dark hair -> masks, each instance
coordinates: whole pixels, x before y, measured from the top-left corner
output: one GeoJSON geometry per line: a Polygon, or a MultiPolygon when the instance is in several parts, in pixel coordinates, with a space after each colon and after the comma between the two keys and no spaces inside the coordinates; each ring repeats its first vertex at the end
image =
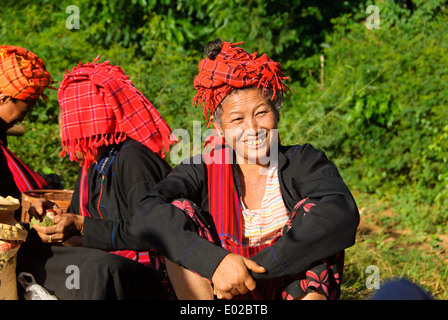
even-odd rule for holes
{"type": "Polygon", "coordinates": [[[215,60],[217,56],[221,51],[222,47],[222,41],[221,39],[217,39],[213,41],[209,41],[204,47],[204,51],[206,56],[211,60],[215,60]]]}
{"type": "Polygon", "coordinates": [[[19,99],[12,98],[11,96],[4,94],[1,92],[0,93],[0,103],[3,103],[1,104],[8,102],[8,101],[12,101],[13,103],[17,103],[18,100],[19,102],[19,99]]]}

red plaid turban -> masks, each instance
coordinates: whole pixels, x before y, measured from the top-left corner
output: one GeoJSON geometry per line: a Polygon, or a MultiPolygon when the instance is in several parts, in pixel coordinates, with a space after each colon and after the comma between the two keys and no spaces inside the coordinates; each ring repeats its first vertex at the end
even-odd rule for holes
{"type": "Polygon", "coordinates": [[[81,65],[81,63],[70,72],[64,75],[58,94],[58,98],[62,113],[62,143],[63,149],[61,157],[68,153],[71,160],[77,160],[75,154],[79,152],[83,153],[83,161],[81,165],[89,166],[94,160],[97,147],[123,141],[129,137],[140,142],[155,152],[164,157],[170,146],[174,141],[171,137],[171,129],[155,108],[136,88],[120,67],[111,65],[107,61],[103,63],[97,63],[98,57],[94,62],[81,65]]]}
{"type": "Polygon", "coordinates": [[[6,95],[19,100],[36,100],[42,95],[45,100],[46,96],[43,93],[44,89],[52,83],[52,79],[49,73],[46,69],[43,61],[35,54],[23,48],[14,46],[2,45],[0,48],[0,94],[6,95]]]}
{"type": "Polygon", "coordinates": [[[236,45],[242,44],[243,42],[233,44],[223,41],[221,51],[214,60],[207,58],[202,60],[199,65],[199,73],[193,82],[197,92],[193,99],[193,106],[201,106],[205,101],[204,112],[206,120],[209,112],[212,115],[223,99],[236,88],[255,87],[264,89],[269,88],[273,93],[272,100],[279,91],[284,93],[289,88],[281,82],[289,77],[283,77],[280,64],[272,60],[265,54],[258,57],[258,52],[250,54],[236,45]]]}

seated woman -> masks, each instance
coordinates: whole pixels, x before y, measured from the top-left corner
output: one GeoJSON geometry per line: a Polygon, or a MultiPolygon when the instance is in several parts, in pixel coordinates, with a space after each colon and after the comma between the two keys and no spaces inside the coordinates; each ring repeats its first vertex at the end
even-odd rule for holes
{"type": "Polygon", "coordinates": [[[288,146],[280,145],[277,127],[282,96],[286,90],[280,64],[273,61],[265,55],[249,54],[235,44],[215,40],[206,47],[207,58],[199,63],[200,72],[193,83],[198,92],[194,99],[195,104],[205,103],[205,115],[212,114],[208,121],[214,124],[216,134],[206,141],[203,155],[188,159],[178,166],[161,182],[143,198],[132,220],[135,235],[157,249],[165,266],[174,291],[179,299],[239,298],[244,299],[339,299],[343,266],[344,249],[354,244],[359,215],[354,199],[340,176],[336,167],[325,155],[308,144],[288,146]]]}
{"type": "Polygon", "coordinates": [[[41,97],[46,98],[43,91],[51,85],[52,79],[43,62],[37,55],[23,48],[15,46],[3,45],[0,48],[0,175],[1,179],[0,186],[0,196],[12,196],[21,200],[21,192],[42,188],[46,188],[47,184],[44,178],[35,172],[15,155],[8,147],[6,135],[7,130],[13,127],[15,123],[22,121],[25,116],[35,105],[41,97]]]}
{"type": "Polygon", "coordinates": [[[18,269],[33,273],[37,282],[52,292],[60,299],[165,299],[160,281],[151,265],[151,255],[146,244],[133,237],[127,228],[138,202],[144,194],[171,171],[171,167],[163,158],[172,143],[171,130],[157,110],[135,86],[119,66],[114,66],[106,62],[100,63],[96,61],[92,63],[80,64],[64,76],[58,94],[60,108],[60,129],[63,152],[61,156],[68,155],[72,161],[80,161],[81,168],[68,212],[61,212],[48,201],[39,202],[29,210],[31,215],[41,218],[51,209],[57,212],[53,226],[34,225],[27,241],[19,250],[18,269]],[[75,265],[79,271],[79,285],[66,287],[67,274],[66,269],[75,265]],[[82,241],[74,246],[73,236],[82,241]]]}

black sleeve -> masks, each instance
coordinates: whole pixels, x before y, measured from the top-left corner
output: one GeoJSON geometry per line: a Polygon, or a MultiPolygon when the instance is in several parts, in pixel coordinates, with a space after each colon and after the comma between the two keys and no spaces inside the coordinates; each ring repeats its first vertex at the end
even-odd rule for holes
{"type": "Polygon", "coordinates": [[[67,210],[67,213],[79,214],[79,189],[80,181],[81,171],[80,171],[77,178],[75,183],[74,188],[73,194],[71,199],[70,204],[67,210]]]}
{"type": "MultiPolygon", "coordinates": [[[[183,164],[177,166],[168,176],[146,195],[140,203],[132,222],[132,230],[135,235],[155,248],[173,262],[195,271],[210,280],[217,266],[228,252],[224,249],[199,236],[187,216],[179,209],[170,203],[175,199],[187,199],[200,206],[208,200],[204,183],[206,175],[203,164],[183,164]]],[[[203,221],[207,224],[207,218],[203,221]]]]}
{"type": "Polygon", "coordinates": [[[255,279],[264,279],[296,274],[307,269],[319,260],[332,255],[354,244],[356,231],[359,221],[359,213],[353,197],[340,176],[334,164],[327,159],[324,153],[315,149],[310,145],[304,145],[291,160],[289,168],[283,174],[283,178],[288,180],[286,184],[293,187],[301,199],[308,198],[315,204],[307,213],[303,209],[298,212],[288,232],[269,248],[263,250],[252,258],[255,261],[266,268],[267,272],[263,274],[252,273],[255,279]]]}
{"type": "Polygon", "coordinates": [[[94,218],[86,217],[84,221],[84,246],[107,250],[148,250],[148,245],[135,237],[130,230],[130,222],[135,212],[138,203],[144,195],[168,174],[171,170],[169,165],[155,153],[144,146],[140,144],[132,147],[122,148],[118,154],[117,158],[113,165],[113,173],[115,176],[113,180],[115,191],[114,197],[117,201],[119,209],[119,219],[111,220],[105,220],[94,218]]]}

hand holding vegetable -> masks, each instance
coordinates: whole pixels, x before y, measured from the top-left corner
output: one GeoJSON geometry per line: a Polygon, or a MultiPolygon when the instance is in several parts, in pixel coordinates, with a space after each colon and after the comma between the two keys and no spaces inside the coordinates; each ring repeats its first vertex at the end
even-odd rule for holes
{"type": "Polygon", "coordinates": [[[82,235],[83,229],[84,217],[79,215],[68,213],[63,213],[56,204],[48,200],[42,199],[33,205],[29,210],[30,217],[32,215],[31,222],[32,226],[37,232],[43,242],[54,243],[61,243],[74,236],[82,235]]]}

